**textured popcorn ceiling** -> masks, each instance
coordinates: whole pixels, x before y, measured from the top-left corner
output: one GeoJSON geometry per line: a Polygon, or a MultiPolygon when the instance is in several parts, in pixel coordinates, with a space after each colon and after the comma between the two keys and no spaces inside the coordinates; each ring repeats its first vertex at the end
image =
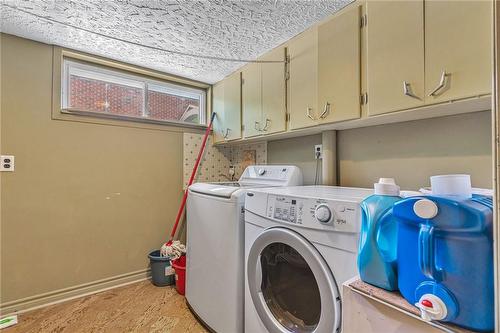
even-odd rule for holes
{"type": "Polygon", "coordinates": [[[1,31],[7,33],[47,43],[54,44],[166,72],[210,83],[217,82],[245,63],[210,60],[178,55],[150,49],[100,36],[39,18],[30,13],[78,26],[91,31],[146,45],[187,53],[239,59],[254,59],[285,41],[348,4],[351,0],[316,1],[312,0],[289,1],[284,0],[232,1],[192,1],[86,0],[1,0],[1,31]],[[22,9],[28,13],[17,10],[11,7],[22,9]]]}

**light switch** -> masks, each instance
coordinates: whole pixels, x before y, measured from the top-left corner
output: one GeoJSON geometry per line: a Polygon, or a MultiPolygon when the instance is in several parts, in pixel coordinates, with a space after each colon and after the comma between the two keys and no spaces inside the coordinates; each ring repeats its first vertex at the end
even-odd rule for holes
{"type": "Polygon", "coordinates": [[[15,157],[12,155],[0,155],[0,171],[13,172],[14,170],[15,162],[15,157]]]}

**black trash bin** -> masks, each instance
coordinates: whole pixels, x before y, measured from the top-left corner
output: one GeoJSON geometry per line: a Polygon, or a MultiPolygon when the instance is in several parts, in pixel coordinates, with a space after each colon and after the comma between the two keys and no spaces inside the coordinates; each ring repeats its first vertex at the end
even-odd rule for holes
{"type": "Polygon", "coordinates": [[[174,284],[175,280],[175,271],[171,265],[171,261],[169,257],[162,257],[160,254],[160,250],[157,250],[150,252],[148,256],[150,260],[151,271],[152,277],[152,283],[156,286],[166,286],[174,284]]]}

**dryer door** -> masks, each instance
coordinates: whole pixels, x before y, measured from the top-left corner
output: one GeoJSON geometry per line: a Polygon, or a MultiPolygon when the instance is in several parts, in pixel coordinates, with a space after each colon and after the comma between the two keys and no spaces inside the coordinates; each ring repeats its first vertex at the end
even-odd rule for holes
{"type": "Polygon", "coordinates": [[[254,306],[262,322],[269,332],[275,333],[304,332],[331,333],[336,331],[340,326],[340,300],[338,288],[334,278],[327,264],[315,247],[303,237],[290,229],[278,227],[266,230],[257,237],[249,252],[247,264],[248,286],[254,306]]]}

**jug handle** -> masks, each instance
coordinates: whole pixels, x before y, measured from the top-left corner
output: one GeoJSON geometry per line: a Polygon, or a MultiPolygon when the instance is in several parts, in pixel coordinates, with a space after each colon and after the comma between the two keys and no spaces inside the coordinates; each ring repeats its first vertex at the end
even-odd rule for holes
{"type": "Polygon", "coordinates": [[[423,275],[430,279],[438,281],[442,281],[442,270],[436,267],[435,262],[435,250],[434,227],[427,224],[421,224],[419,233],[418,242],[418,258],[420,269],[423,275]]]}
{"type": "MultiPolygon", "coordinates": [[[[390,210],[378,218],[374,227],[374,231],[371,235],[372,240],[374,244],[380,248],[379,245],[379,234],[382,227],[388,223],[393,223],[395,222],[388,218],[388,215],[392,214],[392,210],[390,210]]],[[[379,252],[384,261],[389,262],[389,260],[386,256],[386,252],[379,250],[379,252]]]]}

